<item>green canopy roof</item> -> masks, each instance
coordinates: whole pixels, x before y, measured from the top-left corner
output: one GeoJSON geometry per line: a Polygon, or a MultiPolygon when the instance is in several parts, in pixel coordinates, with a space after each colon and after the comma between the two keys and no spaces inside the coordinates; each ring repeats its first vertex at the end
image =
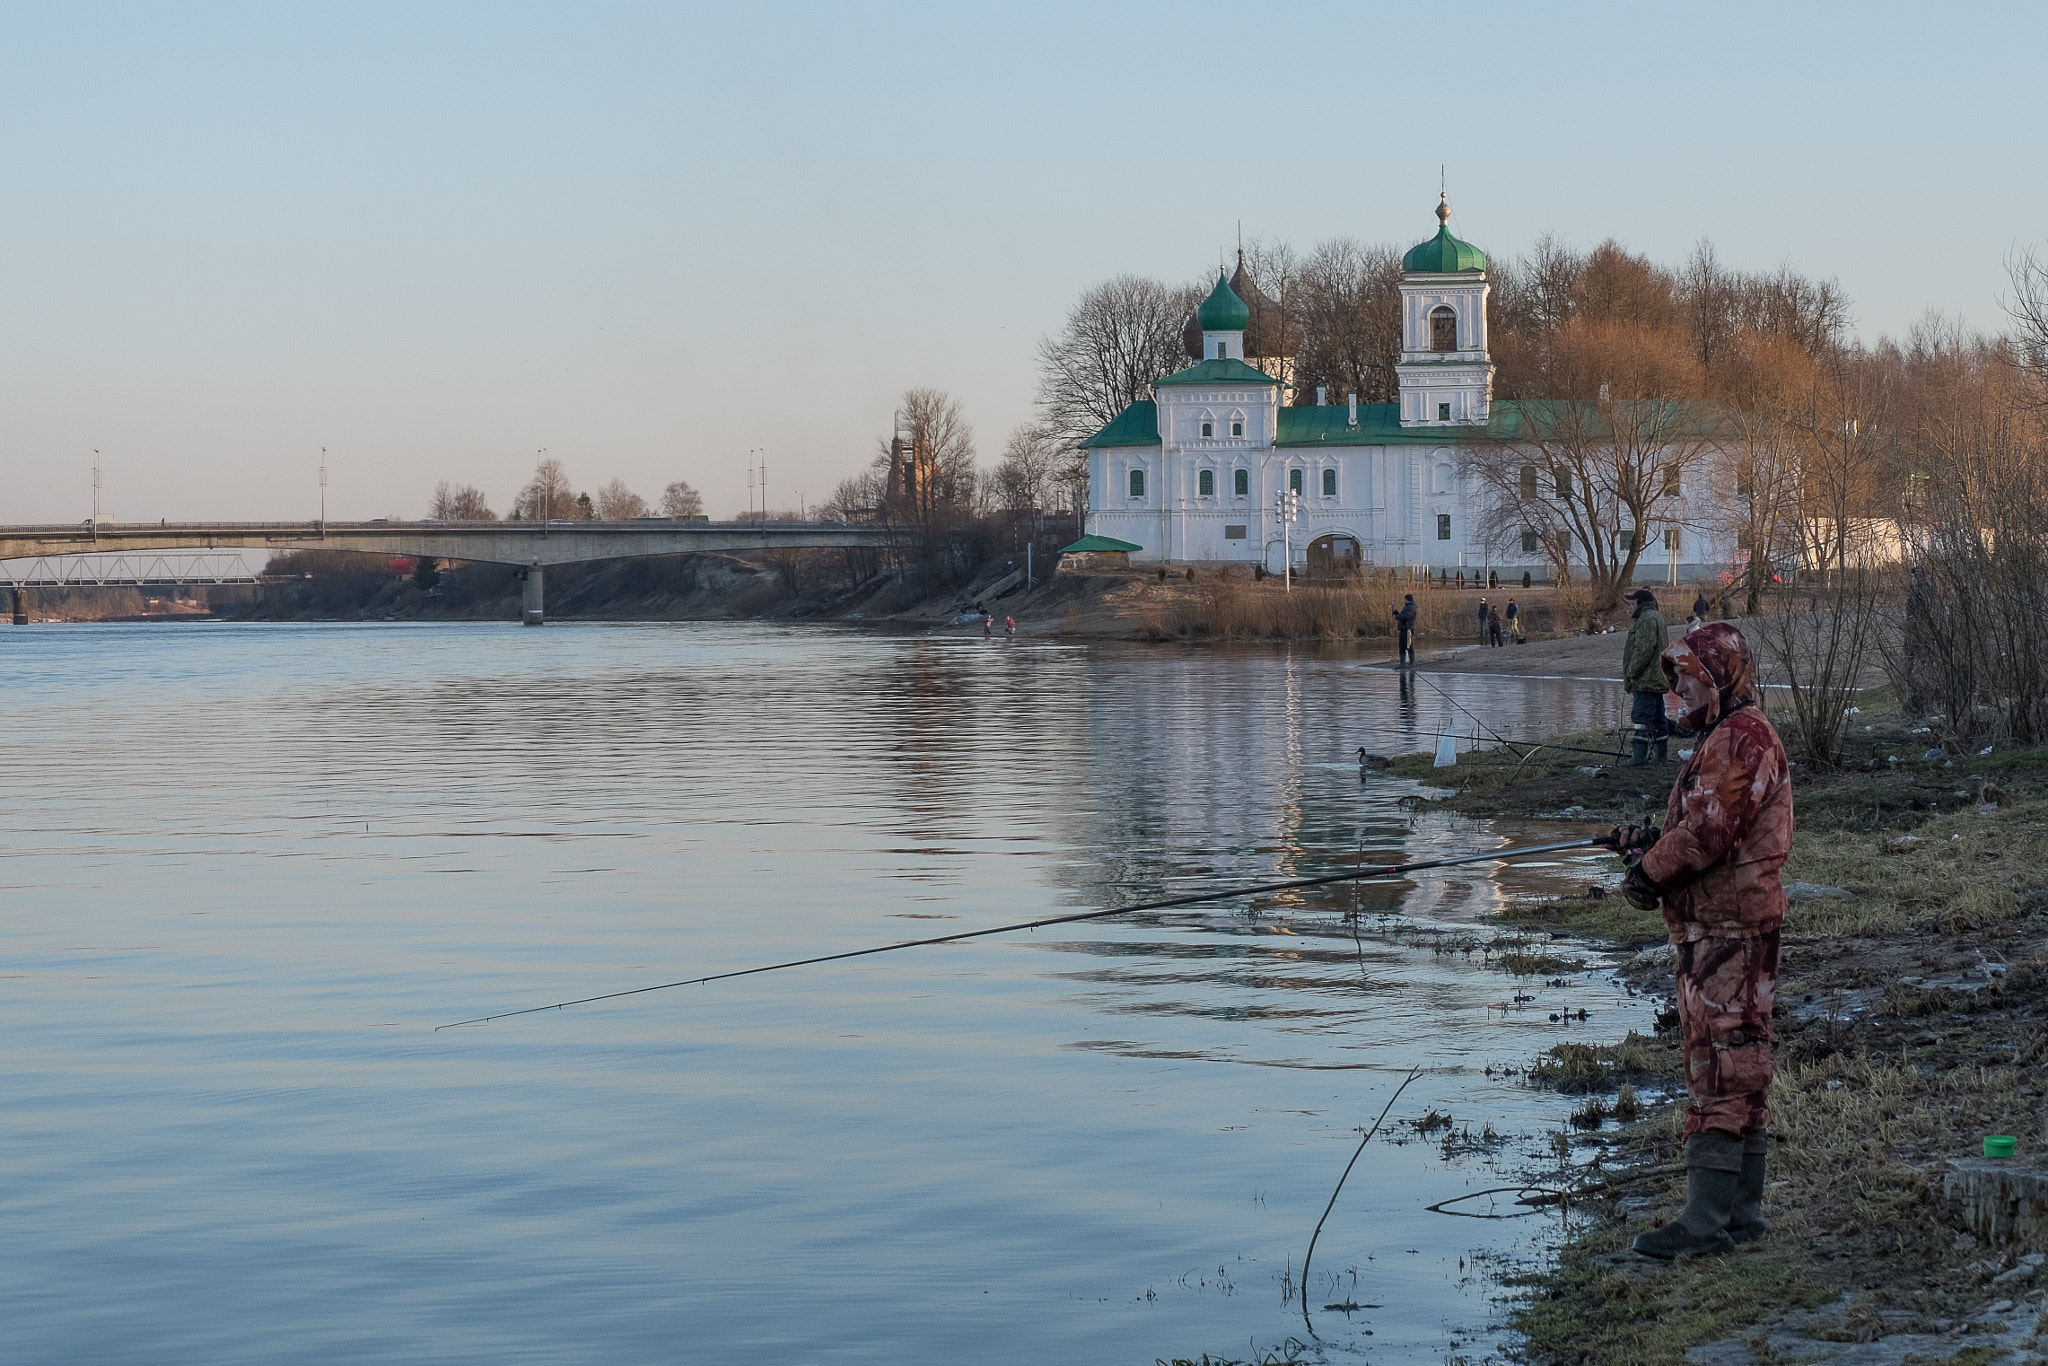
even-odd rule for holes
{"type": "Polygon", "coordinates": [[[1142,546],[1119,539],[1090,534],[1082,537],[1071,545],[1061,548],[1059,554],[1097,552],[1133,552],[1143,550],[1142,546]]]}
{"type": "Polygon", "coordinates": [[[1403,272],[1426,273],[1454,273],[1487,270],[1487,258],[1478,248],[1455,237],[1448,231],[1449,205],[1445,197],[1436,211],[1441,227],[1432,238],[1411,248],[1402,258],[1403,272]]]}
{"type": "Polygon", "coordinates": [[[1231,287],[1223,273],[1219,270],[1218,281],[1210,294],[1197,310],[1197,318],[1200,328],[1206,332],[1243,332],[1249,327],[1252,316],[1250,309],[1231,287]]]}

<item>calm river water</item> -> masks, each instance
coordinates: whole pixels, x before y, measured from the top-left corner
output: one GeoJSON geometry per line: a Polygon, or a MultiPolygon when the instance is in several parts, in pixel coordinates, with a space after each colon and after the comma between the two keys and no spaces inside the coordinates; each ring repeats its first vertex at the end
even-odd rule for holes
{"type": "MultiPolygon", "coordinates": [[[[1424,748],[1450,708],[1349,656],[946,639],[755,625],[186,625],[25,627],[0,633],[5,692],[0,1149],[0,1360],[24,1363],[863,1361],[1139,1363],[1309,1344],[1309,1358],[1429,1361],[1499,1349],[1499,1266],[1555,1241],[1554,1219],[1468,1222],[1422,1210],[1531,1160],[1572,1104],[1489,1074],[1559,1040],[1553,1013],[1586,1008],[1570,1038],[1616,1039],[1649,1014],[1590,965],[1562,986],[1519,986],[1474,954],[1432,952],[1426,931],[1472,923],[1507,895],[1598,870],[1597,858],[1508,872],[1485,866],[1292,902],[1078,925],[692,987],[437,1033],[435,1024],[685,976],[1255,879],[1328,872],[1352,857],[1461,852],[1527,833],[1406,815],[1403,782],[1358,777],[1354,749],[1424,748]],[[1357,1167],[1318,1246],[1309,1293],[1314,1337],[1289,1298],[1310,1232],[1360,1135],[1410,1066],[1427,1066],[1357,1167]],[[1510,1138],[1488,1155],[1416,1137],[1412,1121],[1433,1108],[1510,1138]]],[[[1619,721],[1623,699],[1604,685],[1439,678],[1498,729],[1619,721]]]]}

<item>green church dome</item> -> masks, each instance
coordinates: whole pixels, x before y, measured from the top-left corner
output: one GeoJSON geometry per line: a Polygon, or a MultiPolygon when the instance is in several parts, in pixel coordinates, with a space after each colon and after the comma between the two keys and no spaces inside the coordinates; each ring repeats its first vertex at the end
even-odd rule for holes
{"type": "Polygon", "coordinates": [[[1219,269],[1219,276],[1215,287],[1196,312],[1200,328],[1206,332],[1243,332],[1249,327],[1252,315],[1250,309],[1231,288],[1223,272],[1219,269]]]}
{"type": "Polygon", "coordinates": [[[1446,197],[1441,200],[1437,213],[1441,227],[1432,238],[1410,249],[1401,260],[1404,272],[1427,273],[1449,273],[1487,270],[1487,258],[1478,248],[1453,236],[1448,229],[1448,220],[1451,211],[1446,197]]]}

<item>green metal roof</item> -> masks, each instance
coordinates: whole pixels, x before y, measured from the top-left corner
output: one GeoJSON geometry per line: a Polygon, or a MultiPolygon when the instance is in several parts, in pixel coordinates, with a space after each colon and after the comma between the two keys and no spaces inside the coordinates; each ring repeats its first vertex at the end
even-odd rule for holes
{"type": "MultiPolygon", "coordinates": [[[[1275,447],[1477,444],[1481,440],[1544,440],[1571,419],[1570,410],[1578,405],[1570,400],[1494,400],[1490,406],[1486,428],[1437,424],[1402,427],[1397,404],[1360,404],[1357,426],[1349,425],[1349,405],[1284,406],[1279,409],[1275,447]]],[[[1156,403],[1146,399],[1131,405],[1083,447],[1139,447],[1160,445],[1156,403]]],[[[1668,413],[1646,415],[1650,424],[1696,436],[1709,434],[1719,416],[1710,408],[1658,399],[1671,405],[1668,413]]],[[[1603,420],[1589,403],[1582,419],[1588,431],[1596,431],[1603,420]]],[[[1180,373],[1186,375],[1208,366],[1235,365],[1257,377],[1260,372],[1234,362],[1208,362],[1180,373]]]]}
{"type": "Polygon", "coordinates": [[[1096,434],[1081,444],[1083,448],[1111,447],[1152,446],[1160,443],[1157,419],[1157,407],[1153,399],[1135,401],[1096,434]]]}
{"type": "Polygon", "coordinates": [[[1132,552],[1142,550],[1142,546],[1118,539],[1090,534],[1082,537],[1071,545],[1061,548],[1059,554],[1097,552],[1132,552]]]}
{"type": "Polygon", "coordinates": [[[1446,224],[1430,239],[1411,248],[1402,259],[1402,271],[1417,273],[1455,273],[1487,270],[1487,258],[1478,248],[1453,236],[1446,224]]]}
{"type": "Polygon", "coordinates": [[[1197,321],[1204,332],[1243,332],[1249,327],[1252,316],[1250,308],[1231,287],[1221,270],[1215,288],[1197,310],[1197,321]]]}
{"type": "MultiPolygon", "coordinates": [[[[1282,407],[1278,413],[1277,447],[1469,443],[1488,434],[1484,428],[1439,425],[1405,428],[1400,424],[1398,404],[1359,404],[1357,427],[1349,425],[1349,405],[1282,407]]],[[[1510,404],[1504,401],[1492,403],[1490,412],[1497,426],[1510,404]]]]}
{"type": "Polygon", "coordinates": [[[1155,387],[1174,385],[1207,385],[1223,383],[1247,383],[1277,385],[1282,382],[1239,359],[1207,359],[1155,381],[1155,387]]]}

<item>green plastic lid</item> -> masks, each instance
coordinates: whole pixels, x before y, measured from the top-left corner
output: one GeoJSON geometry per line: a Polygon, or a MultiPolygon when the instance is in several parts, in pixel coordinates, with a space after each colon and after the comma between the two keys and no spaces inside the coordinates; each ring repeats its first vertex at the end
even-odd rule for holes
{"type": "Polygon", "coordinates": [[[1993,1135],[1983,1138],[1983,1151],[1986,1158],[2008,1158],[2014,1156],[2016,1145],[2015,1137],[2003,1135],[1993,1135]]]}

